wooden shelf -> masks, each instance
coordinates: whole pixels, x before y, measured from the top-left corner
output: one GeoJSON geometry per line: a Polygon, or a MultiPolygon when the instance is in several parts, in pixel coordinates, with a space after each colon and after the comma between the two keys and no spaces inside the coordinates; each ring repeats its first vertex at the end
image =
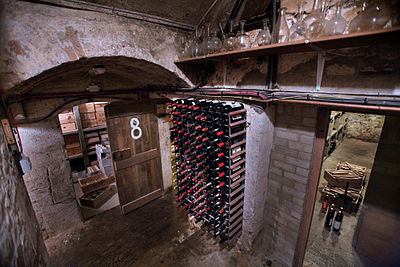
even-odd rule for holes
{"type": "MultiPolygon", "coordinates": [[[[70,156],[69,155],[68,160],[78,159],[76,158],[82,158],[83,156],[83,154],[77,154],[75,155],[70,156]]],[[[92,155],[96,154],[96,151],[92,151],[88,153],[88,155],[92,155]]]]}
{"type": "Polygon", "coordinates": [[[88,132],[92,131],[103,130],[107,128],[105,125],[103,126],[98,126],[89,128],[85,128],[84,127],[83,132],[88,132]]]}
{"type": "Polygon", "coordinates": [[[388,43],[399,42],[400,38],[400,27],[395,27],[393,28],[383,29],[358,33],[317,38],[310,40],[304,40],[280,44],[274,44],[240,50],[224,52],[199,57],[183,59],[174,62],[177,64],[188,63],[199,63],[203,62],[221,60],[238,58],[257,57],[278,54],[283,54],[303,52],[310,52],[315,51],[315,47],[316,47],[326,50],[353,47],[365,46],[378,43],[388,43]]]}
{"type": "Polygon", "coordinates": [[[63,136],[68,135],[77,134],[78,132],[78,130],[73,131],[67,132],[62,133],[63,136]]]}

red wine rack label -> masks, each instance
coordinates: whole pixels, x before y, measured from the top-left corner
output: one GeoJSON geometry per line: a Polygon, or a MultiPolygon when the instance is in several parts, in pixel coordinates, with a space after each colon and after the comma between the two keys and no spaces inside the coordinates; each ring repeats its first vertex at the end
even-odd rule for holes
{"type": "Polygon", "coordinates": [[[220,242],[224,242],[240,235],[242,228],[243,202],[244,198],[246,153],[246,111],[243,104],[235,102],[227,102],[191,99],[179,99],[166,104],[170,115],[171,145],[174,185],[177,192],[177,207],[183,210],[195,222],[200,223],[220,239],[220,242]]]}

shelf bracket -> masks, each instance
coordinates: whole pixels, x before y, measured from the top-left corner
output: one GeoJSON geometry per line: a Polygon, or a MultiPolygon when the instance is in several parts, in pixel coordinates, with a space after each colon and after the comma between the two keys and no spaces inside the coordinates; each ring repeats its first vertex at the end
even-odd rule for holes
{"type": "Polygon", "coordinates": [[[326,51],[323,49],[314,45],[309,43],[309,40],[305,40],[305,44],[306,44],[317,52],[317,70],[316,85],[316,89],[318,92],[321,88],[323,74],[326,57],[326,51]]]}

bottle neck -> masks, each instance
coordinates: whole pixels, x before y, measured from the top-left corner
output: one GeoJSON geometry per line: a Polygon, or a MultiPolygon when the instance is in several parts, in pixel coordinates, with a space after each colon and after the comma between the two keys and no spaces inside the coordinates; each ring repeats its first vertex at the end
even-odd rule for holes
{"type": "Polygon", "coordinates": [[[240,23],[240,28],[241,34],[245,34],[245,28],[244,30],[245,23],[246,22],[242,21],[240,23]]]}
{"type": "Polygon", "coordinates": [[[321,4],[321,0],[314,0],[313,6],[312,8],[312,12],[318,12],[320,10],[321,4]]]}
{"type": "Polygon", "coordinates": [[[336,14],[337,16],[341,16],[342,6],[341,4],[337,4],[336,10],[336,14]]]}

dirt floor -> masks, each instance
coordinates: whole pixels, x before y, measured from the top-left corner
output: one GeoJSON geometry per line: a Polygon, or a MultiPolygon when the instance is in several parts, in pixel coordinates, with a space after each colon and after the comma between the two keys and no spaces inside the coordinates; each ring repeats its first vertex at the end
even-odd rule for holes
{"type": "Polygon", "coordinates": [[[325,169],[334,169],[339,161],[344,161],[363,166],[368,168],[367,173],[367,181],[363,193],[364,195],[367,186],[377,147],[378,144],[354,139],[345,139],[323,163],[311,227],[307,247],[304,263],[305,266],[378,266],[356,252],[353,246],[353,239],[361,209],[361,205],[358,211],[350,214],[345,212],[341,228],[340,233],[327,230],[324,226],[326,213],[321,212],[322,201],[320,201],[321,191],[327,182],[323,177],[323,173],[325,169]]]}
{"type": "Polygon", "coordinates": [[[171,192],[162,197],[132,212],[125,216],[121,216],[119,209],[115,208],[93,218],[87,221],[82,225],[61,236],[47,240],[46,244],[48,248],[52,266],[192,266],[263,266],[264,264],[256,262],[256,258],[238,250],[234,243],[228,244],[220,244],[210,234],[203,230],[196,230],[190,226],[183,212],[175,208],[175,203],[171,192]]]}

